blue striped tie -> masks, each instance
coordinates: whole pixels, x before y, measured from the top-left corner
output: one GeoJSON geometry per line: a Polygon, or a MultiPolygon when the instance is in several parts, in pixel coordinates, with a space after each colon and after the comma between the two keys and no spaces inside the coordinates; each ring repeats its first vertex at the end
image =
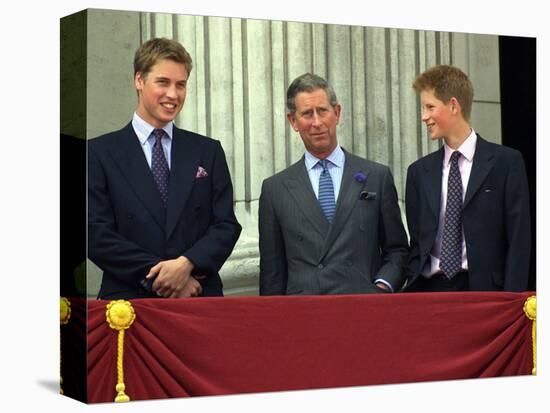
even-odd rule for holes
{"type": "Polygon", "coordinates": [[[336,207],[335,200],[333,183],[327,166],[328,161],[326,159],[318,161],[318,163],[323,169],[319,181],[319,202],[322,210],[329,223],[331,223],[334,216],[336,207]]]}

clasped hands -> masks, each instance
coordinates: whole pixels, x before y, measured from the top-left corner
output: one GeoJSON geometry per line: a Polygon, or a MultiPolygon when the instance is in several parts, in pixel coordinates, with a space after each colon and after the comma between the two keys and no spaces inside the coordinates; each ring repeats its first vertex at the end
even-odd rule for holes
{"type": "Polygon", "coordinates": [[[191,273],[194,268],[193,263],[183,255],[177,258],[163,261],[158,263],[150,269],[149,273],[146,275],[146,279],[155,278],[151,289],[158,295],[165,298],[175,298],[194,297],[199,296],[202,292],[202,287],[197,279],[205,276],[192,276],[191,273]]]}

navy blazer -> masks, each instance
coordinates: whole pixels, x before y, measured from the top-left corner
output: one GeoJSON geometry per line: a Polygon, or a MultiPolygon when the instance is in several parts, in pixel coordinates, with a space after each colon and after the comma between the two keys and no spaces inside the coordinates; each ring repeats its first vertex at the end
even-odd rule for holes
{"type": "Polygon", "coordinates": [[[163,208],[158,190],[134,129],[130,123],[122,129],[91,140],[88,144],[88,257],[104,271],[99,296],[103,299],[124,299],[157,296],[139,284],[151,268],[160,261],[184,255],[195,265],[194,274],[207,276],[201,281],[204,296],[222,296],[222,283],[218,272],[230,254],[242,230],[233,211],[233,189],[223,149],[218,141],[174,127],[171,154],[171,165],[167,207],[163,208]],[[199,165],[207,171],[207,177],[196,177],[199,165]]]}
{"type": "MultiPolygon", "coordinates": [[[[529,192],[524,162],[520,152],[507,147],[488,142],[477,135],[477,140],[473,163],[463,206],[463,224],[469,270],[469,289],[476,291],[525,291],[528,284],[530,246],[529,192]]],[[[442,168],[444,147],[416,161],[408,167],[406,190],[406,212],[411,246],[407,270],[408,285],[412,284],[420,275],[429,258],[435,239],[439,221],[442,181],[442,168]]]]}

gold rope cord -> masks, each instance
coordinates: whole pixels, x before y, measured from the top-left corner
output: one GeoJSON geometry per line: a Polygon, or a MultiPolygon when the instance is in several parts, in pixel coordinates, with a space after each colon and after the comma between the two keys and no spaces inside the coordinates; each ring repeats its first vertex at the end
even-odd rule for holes
{"type": "Polygon", "coordinates": [[[117,381],[116,390],[117,394],[114,401],[117,402],[125,402],[130,401],[130,397],[125,392],[123,363],[124,349],[124,340],[125,330],[131,326],[136,317],[135,312],[130,302],[125,300],[116,300],[110,302],[106,307],[106,320],[110,327],[118,331],[117,346],[117,381]]]}
{"type": "Polygon", "coordinates": [[[536,376],[536,296],[529,296],[523,305],[523,310],[528,319],[532,320],[532,337],[533,359],[533,365],[532,374],[536,376]]]}
{"type": "MultiPolygon", "coordinates": [[[[68,323],[71,315],[71,311],[70,302],[66,297],[60,297],[60,327],[68,323]]],[[[61,341],[62,340],[61,335],[61,328],[60,330],[60,394],[64,394],[62,386],[63,385],[63,381],[61,373],[62,360],[61,341]]]]}

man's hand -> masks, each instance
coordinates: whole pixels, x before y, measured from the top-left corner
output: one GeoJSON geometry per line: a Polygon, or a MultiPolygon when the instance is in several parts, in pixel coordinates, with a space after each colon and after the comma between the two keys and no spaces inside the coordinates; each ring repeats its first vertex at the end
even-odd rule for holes
{"type": "Polygon", "coordinates": [[[378,282],[374,285],[377,287],[381,289],[382,289],[387,292],[391,292],[390,288],[385,284],[381,282],[378,282]]]}
{"type": "Polygon", "coordinates": [[[190,274],[194,267],[194,265],[184,256],[177,257],[179,258],[159,262],[159,263],[152,267],[145,279],[156,277],[152,285],[152,290],[162,297],[177,297],[183,292],[184,288],[190,279],[190,274]]]}
{"type": "Polygon", "coordinates": [[[178,294],[174,294],[169,297],[172,298],[180,298],[197,297],[202,294],[202,287],[200,283],[192,276],[191,276],[181,292],[178,294]]]}

